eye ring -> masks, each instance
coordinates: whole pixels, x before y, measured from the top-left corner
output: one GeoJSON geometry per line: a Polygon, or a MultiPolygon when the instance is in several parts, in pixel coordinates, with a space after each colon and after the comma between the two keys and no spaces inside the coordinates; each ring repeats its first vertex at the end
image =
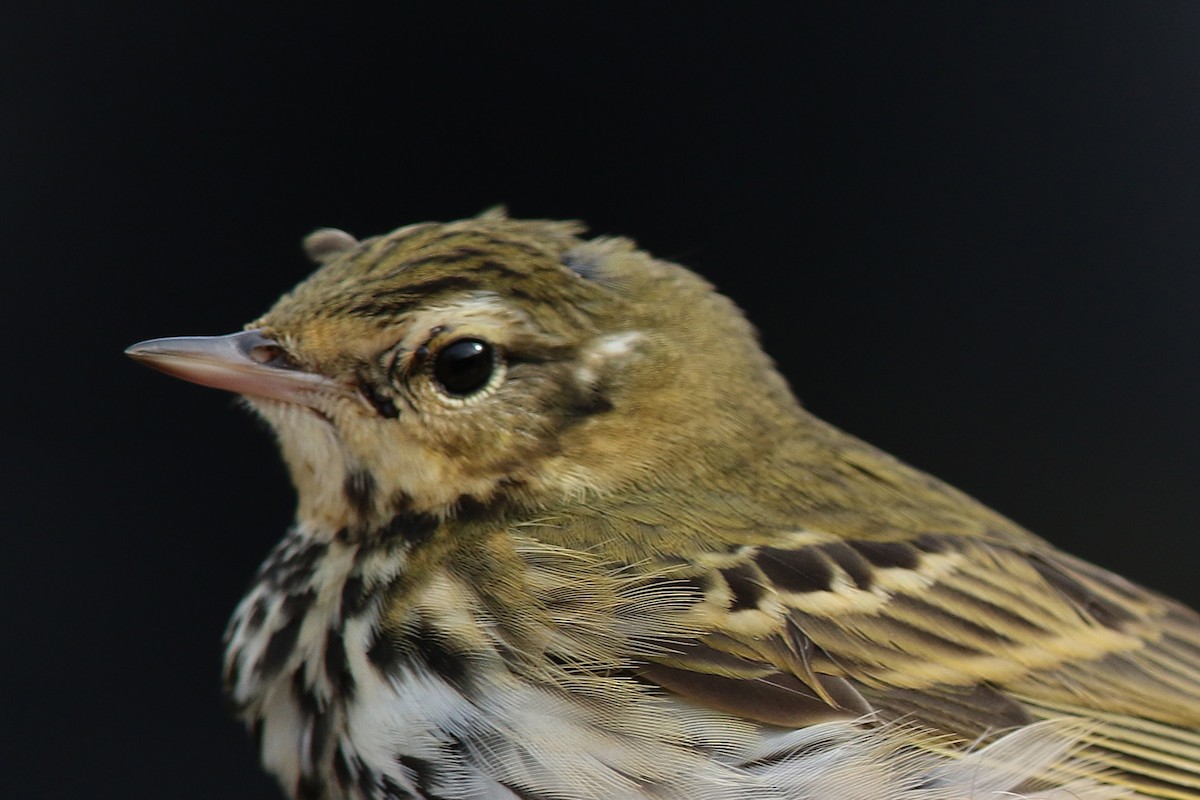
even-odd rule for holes
{"type": "Polygon", "coordinates": [[[462,338],[450,342],[438,350],[432,361],[431,374],[441,391],[450,398],[461,400],[476,395],[495,383],[501,368],[501,361],[495,347],[486,341],[475,338],[462,338]]]}

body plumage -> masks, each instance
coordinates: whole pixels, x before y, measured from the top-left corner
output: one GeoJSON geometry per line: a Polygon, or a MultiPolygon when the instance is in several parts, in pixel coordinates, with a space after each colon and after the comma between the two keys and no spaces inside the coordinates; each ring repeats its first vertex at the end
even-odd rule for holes
{"type": "Polygon", "coordinates": [[[492,213],[455,223],[416,225],[360,242],[339,231],[318,231],[305,244],[322,267],[240,335],[147,341],[130,353],[172,374],[241,393],[274,428],[300,498],[296,524],[260,571],[228,629],[225,677],[229,693],[258,740],[263,762],[292,798],[756,798],[877,799],[1111,797],[1200,798],[1200,618],[1185,607],[1066,554],[952,488],[823,423],[801,408],[734,305],[692,272],[645,255],[624,239],[584,239],[575,224],[516,220],[492,213]]]}

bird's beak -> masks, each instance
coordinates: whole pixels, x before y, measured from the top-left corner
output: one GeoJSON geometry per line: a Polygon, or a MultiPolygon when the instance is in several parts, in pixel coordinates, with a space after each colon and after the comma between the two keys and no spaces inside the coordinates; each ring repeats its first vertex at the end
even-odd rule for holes
{"type": "Polygon", "coordinates": [[[202,385],[251,396],[278,400],[312,406],[316,395],[327,393],[334,385],[329,379],[297,367],[279,343],[255,329],[228,335],[208,337],[174,337],[143,341],[126,349],[125,353],[136,360],[170,375],[202,385]]]}

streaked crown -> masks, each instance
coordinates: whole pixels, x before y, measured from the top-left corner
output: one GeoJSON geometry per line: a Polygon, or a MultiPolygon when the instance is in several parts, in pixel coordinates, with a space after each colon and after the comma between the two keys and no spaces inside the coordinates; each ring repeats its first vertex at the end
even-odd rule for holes
{"type": "Polygon", "coordinates": [[[622,238],[583,240],[578,223],[515,220],[493,211],[479,217],[446,224],[418,224],[360,242],[340,231],[319,230],[306,239],[306,250],[322,266],[247,329],[257,339],[237,342],[258,378],[229,384],[185,374],[194,379],[242,392],[275,429],[301,496],[301,516],[336,524],[347,517],[385,518],[399,506],[443,515],[499,499],[532,506],[604,492],[629,483],[687,479],[687,466],[728,451],[730,439],[747,444],[777,436],[778,416],[790,417],[796,407],[784,382],[774,371],[740,312],[695,274],[675,265],[655,260],[622,238]],[[730,400],[755,386],[746,407],[730,400]]]}

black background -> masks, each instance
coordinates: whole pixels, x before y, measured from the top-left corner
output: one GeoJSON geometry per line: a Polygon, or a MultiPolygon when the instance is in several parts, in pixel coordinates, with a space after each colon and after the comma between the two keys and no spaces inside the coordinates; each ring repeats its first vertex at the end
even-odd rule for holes
{"type": "Polygon", "coordinates": [[[1195,3],[870,5],[835,2],[624,11],[614,4],[492,5],[308,12],[230,2],[189,4],[45,4],[0,24],[0,170],[7,430],[5,573],[5,793],[23,797],[271,797],[275,791],[223,707],[218,684],[221,628],[258,562],[288,523],[293,499],[269,437],[224,395],[169,380],[124,360],[120,349],[143,337],[234,331],[308,271],[297,242],[309,229],[330,224],[365,236],[418,220],[462,217],[505,201],[516,215],[584,218],[597,233],[622,233],[707,275],[746,308],[804,402],[819,415],[960,486],[1066,548],[1195,604],[1200,375],[1200,8],[1195,3]]]}

